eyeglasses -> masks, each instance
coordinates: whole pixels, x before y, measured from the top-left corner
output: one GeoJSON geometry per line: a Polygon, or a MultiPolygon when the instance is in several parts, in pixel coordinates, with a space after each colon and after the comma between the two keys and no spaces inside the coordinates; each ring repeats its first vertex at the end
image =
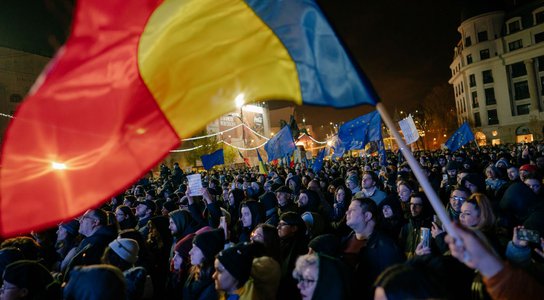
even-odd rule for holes
{"type": "Polygon", "coordinates": [[[317,282],[317,280],[313,279],[311,279],[305,278],[301,276],[297,276],[295,279],[298,283],[304,286],[308,286],[317,282]]]}
{"type": "Polygon", "coordinates": [[[18,287],[16,286],[10,287],[6,287],[5,283],[4,286],[3,284],[0,288],[0,294],[4,294],[5,292],[5,291],[14,289],[18,289],[18,287]]]}
{"type": "Polygon", "coordinates": [[[462,202],[466,201],[466,198],[457,196],[451,196],[450,199],[451,199],[462,202]]]}

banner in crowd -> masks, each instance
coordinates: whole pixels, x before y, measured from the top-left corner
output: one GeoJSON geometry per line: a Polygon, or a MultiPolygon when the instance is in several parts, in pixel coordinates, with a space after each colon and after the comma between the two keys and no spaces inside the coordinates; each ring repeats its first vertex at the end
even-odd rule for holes
{"type": "Polygon", "coordinates": [[[242,159],[247,167],[251,167],[250,164],[249,160],[246,156],[245,158],[240,151],[239,149],[238,151],[239,155],[242,159]]]}
{"type": "Polygon", "coordinates": [[[445,145],[451,152],[454,152],[469,142],[474,140],[476,138],[475,137],[470,128],[467,122],[464,122],[460,127],[446,142],[445,145]]]}
{"type": "Polygon", "coordinates": [[[419,139],[419,134],[412,117],[412,115],[407,116],[409,117],[403,119],[399,121],[399,125],[403,133],[406,144],[409,145],[415,142],[419,139]]]}
{"type": "Polygon", "coordinates": [[[204,167],[207,170],[211,169],[212,167],[216,165],[220,165],[224,164],[224,153],[223,149],[220,149],[210,154],[201,156],[201,160],[204,167]]]}
{"type": "Polygon", "coordinates": [[[160,161],[185,138],[190,136],[221,115],[237,110],[236,103],[280,99],[296,103],[338,107],[351,107],[362,104],[376,105],[378,97],[368,81],[353,63],[317,5],[314,1],[244,0],[147,0],[143,6],[140,2],[120,0],[80,0],[75,8],[70,38],[46,68],[26,99],[20,105],[6,132],[2,151],[0,175],[0,234],[6,236],[45,228],[79,215],[122,191],[160,161]]]}

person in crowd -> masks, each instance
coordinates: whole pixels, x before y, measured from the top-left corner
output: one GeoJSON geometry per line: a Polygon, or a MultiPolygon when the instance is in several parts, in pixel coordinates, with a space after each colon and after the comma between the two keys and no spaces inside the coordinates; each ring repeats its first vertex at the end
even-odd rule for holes
{"type": "Polygon", "coordinates": [[[135,228],[138,224],[138,220],[129,206],[123,205],[119,205],[115,210],[115,214],[117,221],[119,225],[119,229],[122,230],[130,229],[135,228]]]}
{"type": "Polygon", "coordinates": [[[60,259],[58,266],[54,269],[57,271],[64,272],[66,267],[76,252],[76,250],[81,240],[81,236],[79,234],[79,221],[75,220],[70,221],[59,224],[57,232],[57,240],[55,244],[55,247],[60,259]]]}
{"type": "Polygon", "coordinates": [[[275,259],[279,264],[280,260],[280,238],[278,235],[278,230],[273,226],[269,224],[258,224],[252,232],[250,238],[253,243],[259,243],[264,246],[260,249],[264,252],[258,256],[267,256],[275,259]]]}
{"type": "Polygon", "coordinates": [[[208,231],[196,235],[193,240],[193,246],[189,253],[191,264],[192,265],[183,288],[183,299],[199,299],[203,300],[208,299],[213,300],[217,299],[217,293],[214,287],[214,282],[212,275],[214,272],[214,268],[213,263],[215,255],[224,248],[225,238],[223,230],[219,229],[208,231]]]}
{"type": "Polygon", "coordinates": [[[544,200],[544,194],[541,188],[542,184],[542,179],[539,175],[535,174],[536,175],[528,175],[524,181],[525,184],[538,196],[540,200],[544,200]]]}
{"type": "Polygon", "coordinates": [[[401,207],[404,219],[408,219],[411,213],[409,204],[410,198],[413,192],[417,191],[416,190],[415,184],[410,181],[401,179],[396,182],[396,189],[398,197],[401,207]]]}
{"type": "Polygon", "coordinates": [[[483,282],[487,291],[492,299],[535,299],[541,296],[544,292],[544,286],[523,270],[514,267],[500,259],[482,239],[477,236],[475,232],[468,229],[460,225],[454,224],[453,228],[456,238],[447,235],[445,240],[449,247],[451,254],[460,261],[469,267],[478,271],[483,277],[483,282]]]}
{"type": "Polygon", "coordinates": [[[302,300],[337,299],[350,299],[350,292],[348,274],[347,269],[340,260],[320,253],[314,253],[301,256],[297,259],[296,266],[292,273],[293,278],[298,282],[297,284],[302,300]]]}
{"type": "Polygon", "coordinates": [[[315,191],[303,189],[304,190],[301,190],[298,196],[296,203],[298,206],[298,214],[302,214],[306,212],[313,212],[318,213],[320,210],[320,203],[319,196],[315,191]]]}
{"type": "Polygon", "coordinates": [[[134,267],[138,260],[139,246],[136,240],[125,238],[117,238],[110,243],[104,252],[101,260],[103,264],[111,265],[120,269],[123,273],[125,279],[127,299],[134,300],[142,298],[144,294],[148,294],[152,291],[145,291],[146,284],[146,280],[152,281],[149,276],[148,278],[146,269],[142,267],[134,267]]]}
{"type": "Polygon", "coordinates": [[[139,201],[136,207],[135,214],[138,219],[138,224],[137,226],[143,236],[147,236],[149,232],[148,223],[150,219],[154,216],[156,210],[156,206],[155,201],[147,199],[149,200],[139,201]]]}
{"type": "Polygon", "coordinates": [[[334,199],[332,213],[329,219],[334,222],[341,220],[344,216],[346,211],[349,206],[351,198],[351,190],[342,185],[339,186],[334,189],[334,199]]]}
{"type": "Polygon", "coordinates": [[[110,265],[100,264],[97,265],[77,267],[73,270],[69,280],[66,285],[63,292],[63,300],[112,300],[127,299],[127,291],[125,279],[122,272],[116,267],[110,265]]]}
{"type": "Polygon", "coordinates": [[[403,214],[400,201],[392,196],[388,196],[378,207],[379,221],[378,223],[381,231],[386,234],[390,237],[394,239],[398,238],[401,230],[406,221],[403,214]]]}
{"type": "Polygon", "coordinates": [[[388,267],[392,265],[403,261],[402,253],[397,246],[394,240],[377,230],[377,225],[378,211],[376,203],[372,200],[368,198],[360,198],[354,197],[346,214],[346,224],[353,230],[350,234],[342,240],[341,258],[351,270],[351,284],[360,288],[359,291],[361,296],[365,298],[370,298],[372,294],[372,284],[379,274],[388,267]]]}
{"type": "Polygon", "coordinates": [[[407,223],[402,228],[400,234],[400,245],[403,245],[405,256],[409,259],[415,255],[417,245],[421,242],[421,232],[422,228],[431,229],[432,215],[432,209],[424,193],[416,192],[411,195],[410,204],[411,215],[407,223]]]}
{"type": "Polygon", "coordinates": [[[519,169],[519,176],[521,181],[524,182],[526,178],[530,175],[535,175],[538,169],[536,166],[537,165],[527,164],[523,164],[519,169]]]}
{"type": "Polygon", "coordinates": [[[291,275],[293,269],[294,269],[297,257],[300,255],[307,253],[307,249],[306,226],[302,218],[296,212],[285,212],[280,217],[280,221],[277,227],[278,235],[280,239],[280,258],[282,279],[280,284],[279,295],[280,298],[287,297],[297,291],[296,284],[291,275]]]}
{"type": "Polygon", "coordinates": [[[161,215],[152,217],[148,222],[149,233],[148,234],[146,244],[151,253],[153,260],[153,264],[148,270],[149,273],[153,282],[154,296],[159,299],[164,298],[166,290],[166,282],[169,270],[169,260],[171,247],[173,239],[169,227],[169,222],[168,218],[161,215]]]}
{"type": "Polygon", "coordinates": [[[358,177],[356,173],[355,173],[353,174],[352,174],[347,178],[345,183],[347,188],[349,189],[352,195],[356,194],[356,193],[361,191],[361,187],[359,183],[360,182],[358,177]]]}
{"type": "Polygon", "coordinates": [[[0,288],[0,299],[6,300],[17,299],[40,300],[61,299],[61,291],[60,284],[55,281],[47,269],[38,262],[30,260],[18,260],[6,266],[2,276],[3,282],[0,288]]]}
{"type": "MultiPolygon", "coordinates": [[[[498,168],[491,164],[486,168],[485,173],[487,178],[485,180],[486,188],[489,193],[495,196],[503,187],[507,182],[502,177],[498,168]]],[[[484,191],[479,191],[482,192],[484,191]]]]}
{"type": "Polygon", "coordinates": [[[251,233],[256,227],[259,224],[265,222],[265,213],[263,205],[259,202],[254,200],[247,200],[241,203],[240,210],[240,219],[237,230],[237,242],[249,242],[251,233]]]}
{"type": "Polygon", "coordinates": [[[250,279],[254,256],[251,244],[241,243],[221,251],[216,257],[214,263],[215,271],[212,276],[214,280],[215,291],[216,289],[220,297],[215,299],[254,299],[255,297],[254,290],[245,285],[250,279]]]}
{"type": "MultiPolygon", "coordinates": [[[[293,202],[292,196],[292,192],[288,187],[284,186],[280,186],[275,192],[276,192],[276,196],[278,203],[278,216],[282,216],[280,215],[287,212],[295,212],[297,211],[297,207],[293,202]]],[[[267,221],[267,223],[271,223],[269,222],[267,221]]]]}
{"type": "Polygon", "coordinates": [[[377,185],[378,185],[378,177],[375,172],[371,171],[364,171],[362,179],[362,190],[355,195],[355,197],[362,198],[370,198],[378,205],[387,197],[386,193],[379,189],[377,185]]]}
{"type": "Polygon", "coordinates": [[[511,165],[511,166],[507,168],[507,176],[510,182],[515,182],[520,180],[519,174],[519,170],[518,169],[515,165],[511,165]]]}
{"type": "MultiPolygon", "coordinates": [[[[194,220],[191,215],[187,210],[181,210],[177,209],[168,214],[169,219],[169,228],[171,232],[173,239],[172,245],[175,246],[175,244],[189,234],[194,232],[199,229],[198,224],[194,220]]],[[[170,258],[174,257],[173,256],[173,246],[170,254],[170,258]]]]}
{"type": "Polygon", "coordinates": [[[117,233],[107,226],[106,213],[100,209],[87,210],[80,219],[79,233],[84,237],[83,239],[77,248],[73,257],[66,268],[65,279],[67,278],[71,269],[76,266],[97,264],[99,263],[104,251],[108,244],[116,238],[117,233]]]}
{"type": "MultiPolygon", "coordinates": [[[[271,220],[275,219],[276,221],[280,218],[277,215],[277,201],[275,193],[273,191],[273,181],[269,180],[265,182],[264,187],[264,192],[259,198],[259,202],[263,204],[263,207],[265,211],[266,220],[271,220]]],[[[272,224],[270,225],[276,226],[278,223],[272,224]]]]}

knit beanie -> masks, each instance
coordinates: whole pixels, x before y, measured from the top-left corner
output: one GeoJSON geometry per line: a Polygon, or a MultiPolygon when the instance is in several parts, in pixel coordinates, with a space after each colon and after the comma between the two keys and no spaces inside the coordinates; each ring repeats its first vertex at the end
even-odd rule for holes
{"type": "Polygon", "coordinates": [[[340,247],[340,239],[336,236],[332,234],[324,234],[318,236],[314,238],[309,242],[308,247],[313,249],[315,252],[320,253],[334,257],[337,257],[340,247]]]}
{"type": "Polygon", "coordinates": [[[18,248],[14,247],[7,247],[0,250],[0,274],[3,274],[6,267],[8,265],[16,261],[23,260],[24,258],[23,253],[18,248]]]}
{"type": "Polygon", "coordinates": [[[48,286],[54,283],[54,279],[46,268],[37,262],[29,260],[21,260],[9,264],[5,269],[3,277],[5,281],[10,283],[20,288],[27,288],[31,294],[43,293],[48,290],[48,286]]]}
{"type": "Polygon", "coordinates": [[[253,258],[254,258],[252,246],[250,243],[241,243],[218,253],[217,258],[225,268],[232,276],[238,280],[240,285],[242,285],[249,279],[252,267],[253,258]]]}
{"type": "Polygon", "coordinates": [[[125,238],[117,238],[110,243],[109,246],[116,254],[124,260],[132,264],[136,263],[138,256],[139,250],[139,246],[136,240],[125,238]]]}
{"type": "Polygon", "coordinates": [[[69,234],[74,235],[78,235],[79,227],[79,221],[77,220],[72,220],[72,221],[64,223],[63,222],[60,226],[64,228],[69,234]]]}
{"type": "Polygon", "coordinates": [[[202,252],[206,260],[210,262],[214,259],[215,255],[224,248],[225,238],[223,229],[215,229],[210,231],[204,232],[196,235],[193,240],[193,244],[197,246],[202,252]]]}

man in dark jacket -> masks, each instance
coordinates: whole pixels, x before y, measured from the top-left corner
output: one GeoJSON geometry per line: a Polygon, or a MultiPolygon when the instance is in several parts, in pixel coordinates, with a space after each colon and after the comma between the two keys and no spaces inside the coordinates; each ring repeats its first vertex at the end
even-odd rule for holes
{"type": "Polygon", "coordinates": [[[373,292],[373,283],[379,274],[387,268],[392,265],[403,261],[403,257],[394,240],[382,233],[376,230],[376,222],[378,214],[376,202],[368,198],[353,198],[346,215],[346,223],[353,231],[344,239],[342,249],[342,259],[350,268],[352,272],[352,286],[360,288],[361,299],[371,299],[373,292]]]}
{"type": "Polygon", "coordinates": [[[71,270],[74,266],[99,264],[104,251],[111,241],[112,241],[116,238],[117,234],[114,230],[107,226],[107,215],[102,209],[95,209],[93,210],[88,210],[80,219],[80,223],[79,232],[84,238],[76,250],[76,253],[70,262],[65,275],[68,275],[71,270]]]}

